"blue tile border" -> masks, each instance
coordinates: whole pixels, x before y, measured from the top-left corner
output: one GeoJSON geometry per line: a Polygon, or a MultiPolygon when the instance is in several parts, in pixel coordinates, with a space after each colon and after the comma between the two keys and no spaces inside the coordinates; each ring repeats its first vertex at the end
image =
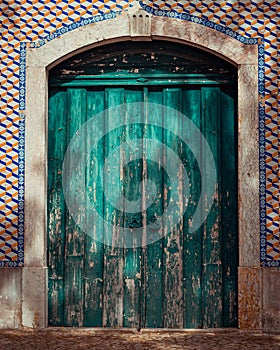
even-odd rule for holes
{"type": "Polygon", "coordinates": [[[259,104],[258,106],[259,110],[259,185],[260,191],[259,195],[260,205],[260,261],[262,266],[267,266],[267,259],[266,250],[267,246],[266,237],[266,172],[265,149],[265,108],[264,103],[265,89],[264,82],[265,76],[264,47],[263,43],[258,46],[258,82],[259,104]]]}
{"type": "Polygon", "coordinates": [[[18,184],[18,266],[24,266],[24,218],[25,220],[24,213],[24,192],[25,170],[25,122],[26,118],[24,113],[20,113],[19,130],[19,144],[18,148],[19,156],[18,184]]]}
{"type": "Polygon", "coordinates": [[[25,122],[26,118],[24,112],[26,104],[26,43],[22,42],[20,46],[20,89],[19,93],[20,99],[19,108],[20,112],[19,127],[19,142],[18,151],[19,155],[18,186],[18,249],[18,266],[24,266],[24,202],[24,194],[25,172],[25,122]]]}

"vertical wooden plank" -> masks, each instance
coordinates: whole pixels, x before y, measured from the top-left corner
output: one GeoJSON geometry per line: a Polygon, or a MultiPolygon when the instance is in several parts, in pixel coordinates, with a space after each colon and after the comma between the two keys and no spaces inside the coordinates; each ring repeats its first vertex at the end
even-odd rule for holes
{"type": "MultiPolygon", "coordinates": [[[[70,216],[69,212],[66,212],[66,223],[65,227],[66,233],[65,272],[65,325],[70,326],[83,326],[84,292],[84,281],[83,277],[84,267],[84,234],[77,224],[84,219],[85,213],[85,209],[82,205],[78,210],[78,222],[76,223],[70,216]]],[[[86,121],[86,89],[68,89],[68,143],[76,132],[86,121]]],[[[77,173],[76,166],[70,160],[69,165],[70,169],[68,169],[71,173],[75,172],[75,176],[72,177],[68,184],[71,188],[67,190],[74,190],[76,180],[82,175],[77,173]]],[[[77,152],[84,150],[86,144],[85,142],[80,145],[80,149],[77,152]]]]}
{"type": "MultiPolygon", "coordinates": [[[[165,297],[164,302],[164,327],[171,328],[183,328],[183,263],[182,259],[183,243],[183,223],[179,222],[167,235],[165,239],[164,254],[164,293],[165,297]]],[[[173,130],[173,135],[165,129],[164,136],[164,142],[166,146],[172,148],[174,152],[180,155],[181,151],[181,145],[177,137],[177,132],[182,126],[177,111],[181,109],[182,103],[182,89],[174,88],[163,89],[163,103],[169,107],[173,108],[173,112],[169,111],[164,116],[164,123],[173,130]]],[[[172,196],[180,205],[176,210],[180,211],[179,215],[183,215],[183,192],[182,169],[182,163],[178,170],[177,168],[178,188],[174,188],[174,179],[171,178],[170,189],[165,177],[164,182],[164,194],[171,190],[172,196]]],[[[164,152],[164,161],[166,165],[170,160],[166,152],[164,152]]],[[[173,221],[172,212],[170,216],[166,218],[165,224],[168,228],[168,220],[173,221]]],[[[165,196],[164,200],[167,207],[167,199],[165,196]]]]}
{"type": "MultiPolygon", "coordinates": [[[[140,328],[141,275],[141,248],[137,247],[137,240],[132,237],[131,247],[124,250],[124,315],[123,326],[127,327],[140,328]]],[[[139,186],[142,180],[142,149],[137,150],[139,158],[135,160],[135,154],[128,149],[123,153],[123,192],[124,196],[127,201],[134,201],[141,200],[139,193],[139,186]]],[[[139,124],[141,121],[143,110],[141,103],[143,100],[143,90],[137,90],[133,89],[126,89],[125,94],[126,109],[125,114],[125,122],[129,124],[136,117],[139,124]]],[[[141,206],[136,214],[130,213],[131,211],[129,204],[124,204],[124,228],[130,228],[133,233],[133,228],[141,227],[142,223],[142,208],[141,206]]],[[[135,123],[124,128],[125,133],[124,138],[124,142],[126,143],[132,140],[141,140],[143,132],[141,125],[135,123]]]]}
{"type": "MultiPolygon", "coordinates": [[[[84,296],[84,327],[102,327],[103,291],[103,246],[102,242],[103,232],[103,225],[101,221],[97,221],[93,227],[93,231],[85,235],[84,280],[85,285],[84,296]]],[[[95,206],[99,213],[103,216],[103,190],[101,185],[100,187],[101,165],[103,162],[103,144],[101,140],[97,150],[91,150],[91,138],[94,137],[91,133],[87,135],[87,152],[90,157],[88,165],[86,169],[86,190],[88,194],[87,201],[87,207],[95,206]]],[[[97,90],[95,91],[87,91],[87,121],[94,117],[104,110],[104,91],[97,90]]]]}
{"type": "MultiPolygon", "coordinates": [[[[112,234],[114,238],[112,245],[104,248],[104,263],[103,308],[103,326],[116,327],[123,327],[123,321],[123,248],[119,248],[114,242],[121,244],[122,236],[123,215],[106,200],[104,203],[104,219],[113,223],[114,226],[112,234]]],[[[107,109],[106,116],[105,127],[118,127],[123,122],[124,114],[120,111],[109,110],[110,108],[124,103],[124,89],[120,88],[105,89],[105,108],[107,109]]],[[[115,129],[106,135],[104,149],[104,156],[107,157],[112,150],[112,148],[120,143],[120,129],[115,129]]],[[[119,185],[112,182],[108,174],[105,173],[103,182],[106,189],[111,196],[111,198],[115,197],[116,203],[120,196],[119,185]]],[[[115,167],[117,172],[120,174],[121,165],[120,162],[120,157],[117,156],[117,160],[109,166],[115,167]]]]}
{"type": "MultiPolygon", "coordinates": [[[[163,264],[162,260],[163,248],[163,238],[150,244],[146,247],[144,260],[145,262],[145,274],[143,280],[143,288],[145,288],[145,299],[142,304],[145,305],[145,315],[143,318],[143,327],[152,328],[163,328],[163,264]]],[[[153,204],[147,211],[147,222],[149,226],[147,230],[147,236],[156,234],[162,227],[158,225],[156,218],[161,218],[163,211],[163,174],[162,170],[163,164],[163,157],[162,150],[152,144],[147,150],[147,158],[157,160],[157,164],[152,164],[147,169],[147,177],[151,179],[158,189],[158,193],[153,204]],[[151,221],[155,222],[151,226],[151,221]]],[[[149,91],[145,100],[148,102],[148,112],[145,116],[146,122],[148,126],[145,131],[144,137],[163,143],[163,133],[162,128],[154,126],[154,121],[158,121],[159,125],[162,125],[163,116],[162,105],[162,90],[149,91]],[[158,104],[156,107],[154,104],[158,104]]]]}
{"type": "Polygon", "coordinates": [[[78,327],[83,327],[83,313],[84,295],[83,272],[83,260],[81,256],[67,256],[65,264],[65,326],[78,327]]]}
{"type": "MultiPolygon", "coordinates": [[[[221,253],[221,192],[220,163],[220,88],[202,88],[201,92],[202,96],[202,130],[212,152],[215,161],[218,181],[213,198],[205,198],[206,203],[213,200],[213,203],[203,227],[203,316],[203,328],[209,328],[221,327],[222,323],[222,276],[221,253]]],[[[204,151],[202,148],[203,177],[207,180],[213,169],[208,169],[204,151]]]]}
{"type": "Polygon", "coordinates": [[[223,275],[223,327],[237,327],[237,276],[238,254],[238,240],[237,233],[238,229],[237,214],[238,210],[237,205],[237,151],[235,129],[236,122],[234,108],[234,99],[228,94],[221,92],[221,138],[222,150],[221,159],[222,181],[222,200],[221,204],[222,216],[222,253],[223,275]]]}
{"type": "Polygon", "coordinates": [[[65,205],[62,187],[62,167],[63,159],[66,148],[67,105],[67,97],[66,92],[54,89],[50,92],[48,112],[49,110],[48,137],[48,266],[49,280],[48,309],[49,325],[54,326],[62,326],[64,323],[64,256],[65,234],[65,219],[64,221],[65,205]]]}
{"type": "MultiPolygon", "coordinates": [[[[184,185],[184,205],[186,210],[184,216],[184,246],[183,259],[184,281],[184,305],[185,309],[184,328],[202,328],[202,290],[201,281],[202,259],[202,232],[201,227],[192,233],[188,232],[192,225],[192,220],[198,204],[200,196],[201,186],[199,165],[200,159],[196,159],[186,143],[183,148],[183,159],[185,167],[189,180],[189,198],[186,197],[187,190],[184,185]]],[[[201,99],[200,90],[185,90],[183,93],[183,113],[197,128],[201,129],[201,99]]],[[[200,148],[201,140],[197,138],[197,147],[200,148]]],[[[195,137],[191,133],[188,137],[195,137]]],[[[187,129],[187,124],[182,126],[187,129]]]]}

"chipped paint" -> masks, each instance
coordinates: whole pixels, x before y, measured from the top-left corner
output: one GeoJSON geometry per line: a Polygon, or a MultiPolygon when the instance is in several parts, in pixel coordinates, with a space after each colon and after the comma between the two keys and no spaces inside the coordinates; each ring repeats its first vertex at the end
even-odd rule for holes
{"type": "MultiPolygon", "coordinates": [[[[119,72],[123,75],[127,65],[131,65],[127,77],[144,72],[138,61],[144,60],[145,68],[150,74],[164,58],[154,50],[145,54],[134,51],[133,55],[121,53],[117,58],[105,56],[106,66],[102,57],[90,56],[97,74],[110,68],[109,77],[118,81],[119,85],[94,88],[86,85],[82,87],[76,86],[62,88],[59,97],[55,93],[50,100],[51,137],[57,135],[53,140],[55,154],[50,160],[49,223],[49,239],[50,255],[49,259],[50,309],[50,325],[121,327],[146,327],[191,328],[232,326],[236,324],[236,262],[232,263],[228,257],[232,255],[236,244],[237,232],[232,224],[232,208],[230,198],[235,198],[235,191],[226,180],[229,170],[234,177],[235,169],[223,155],[229,141],[234,145],[234,127],[223,130],[220,119],[226,118],[229,112],[234,116],[234,100],[230,98],[227,109],[222,110],[221,101],[224,97],[223,87],[202,86],[199,82],[195,88],[174,83],[170,88],[145,78],[130,86],[118,78],[119,72]],[[94,114],[96,108],[107,109],[107,123],[125,122],[126,115],[113,115],[109,109],[121,103],[125,104],[127,113],[139,115],[139,123],[145,122],[146,126],[136,123],[130,127],[115,129],[104,138],[104,151],[94,155],[89,163],[88,175],[89,183],[85,190],[90,194],[92,200],[99,205],[100,214],[113,225],[111,246],[102,245],[97,237],[104,235],[103,227],[94,225],[92,236],[84,235],[66,211],[61,194],[59,170],[62,166],[53,159],[62,158],[70,135],[61,132],[63,122],[69,125],[63,127],[74,134],[86,117],[94,114]],[[218,181],[213,198],[204,197],[205,206],[213,200],[209,215],[202,227],[193,233],[188,232],[201,194],[201,185],[199,167],[191,152],[175,134],[182,126],[178,121],[176,109],[184,111],[202,130],[213,153],[218,171],[218,181]],[[169,161],[168,153],[153,147],[149,150],[159,162],[150,163],[144,156],[143,161],[134,160],[133,151],[121,146],[102,176],[105,189],[112,195],[122,210],[113,207],[97,185],[97,178],[105,156],[121,144],[144,136],[168,145],[184,162],[175,170],[176,184],[164,172],[169,161]],[[161,118],[160,110],[130,110],[130,101],[150,101],[174,107],[174,115],[164,116],[163,123],[168,123],[174,133],[169,133],[149,124],[149,118],[154,114],[161,118]],[[135,227],[145,227],[150,221],[152,230],[166,232],[163,238],[147,246],[146,244],[150,230],[143,228],[142,247],[122,248],[122,228],[127,226],[132,233],[135,227]],[[154,182],[157,192],[153,210],[147,204],[151,199],[151,195],[145,186],[147,180],[154,182]],[[141,197],[141,213],[130,213],[128,200],[137,200],[141,197]],[[164,225],[156,223],[170,203],[176,204],[166,218],[164,225]],[[167,228],[174,215],[182,215],[183,219],[167,233],[167,228]],[[110,172],[113,168],[119,174],[121,186],[110,181],[110,172]],[[183,179],[183,165],[189,176],[189,199],[183,179]]],[[[185,57],[183,51],[180,57],[173,55],[165,65],[173,71],[183,70],[182,61],[185,57]]],[[[203,159],[204,153],[201,149],[201,168],[207,175],[203,159]]],[[[87,214],[82,208],[78,208],[80,220],[87,214]]],[[[72,73],[84,63],[81,59],[77,64],[72,73]]],[[[134,153],[140,154],[142,150],[138,146],[134,153]]],[[[84,66],[84,74],[88,67],[84,66]]]]}

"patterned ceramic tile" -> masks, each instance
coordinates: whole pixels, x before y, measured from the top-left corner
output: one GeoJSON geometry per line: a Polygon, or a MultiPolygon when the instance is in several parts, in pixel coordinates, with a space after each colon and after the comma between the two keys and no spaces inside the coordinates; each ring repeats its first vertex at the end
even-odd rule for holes
{"type": "MultiPolygon", "coordinates": [[[[92,21],[98,14],[103,21],[113,16],[114,11],[121,11],[133,4],[134,0],[105,0],[101,1],[91,0],[47,0],[43,1],[33,0],[2,0],[0,7],[1,58],[0,62],[1,106],[0,119],[1,123],[0,136],[0,266],[23,266],[24,172],[25,84],[25,42],[34,42],[34,47],[42,45],[56,36],[92,21]]],[[[264,266],[280,266],[279,241],[279,165],[280,161],[279,152],[279,104],[280,86],[279,78],[280,57],[279,50],[280,44],[279,29],[280,25],[279,6],[276,0],[227,0],[202,0],[168,0],[140,1],[140,5],[157,16],[167,16],[172,13],[183,20],[193,19],[202,25],[207,25],[230,35],[241,41],[249,44],[261,39],[263,43],[259,45],[259,92],[261,99],[259,110],[260,128],[260,211],[261,233],[261,261],[264,266]]]]}

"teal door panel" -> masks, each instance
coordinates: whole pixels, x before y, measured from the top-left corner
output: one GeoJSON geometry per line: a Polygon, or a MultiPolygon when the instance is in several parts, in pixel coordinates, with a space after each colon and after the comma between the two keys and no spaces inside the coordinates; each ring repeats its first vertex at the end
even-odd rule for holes
{"type": "MultiPolygon", "coordinates": [[[[49,103],[48,196],[48,208],[49,326],[157,328],[192,328],[237,327],[237,214],[236,123],[235,102],[230,89],[220,85],[184,84],[180,81],[171,86],[158,84],[99,86],[60,86],[50,88],[49,103]],[[93,224],[90,234],[84,233],[78,222],[89,218],[84,206],[78,206],[75,221],[71,216],[65,202],[62,183],[62,170],[64,156],[71,139],[83,125],[101,112],[105,113],[102,126],[105,135],[98,144],[97,151],[91,149],[93,134],[87,133],[76,152],[86,151],[89,156],[85,169],[85,181],[84,202],[94,204],[99,215],[114,228],[114,232],[107,232],[108,228],[99,219],[93,224]],[[196,140],[200,158],[196,159],[185,141],[179,138],[179,131],[188,127],[178,113],[182,113],[197,126],[207,141],[214,158],[217,172],[217,182],[213,198],[204,198],[205,205],[209,202],[213,202],[206,219],[196,231],[190,233],[190,227],[201,196],[201,172],[207,178],[212,170],[208,168],[207,153],[200,138],[196,140]],[[172,230],[150,244],[145,244],[151,232],[147,229],[143,229],[141,247],[132,235],[130,247],[123,247],[124,229],[150,226],[154,233],[171,225],[173,214],[166,216],[161,227],[158,220],[174,197],[178,202],[176,215],[183,217],[172,230]],[[176,170],[176,187],[165,170],[172,162],[172,153],[178,157],[180,165],[176,170]],[[113,235],[115,244],[110,246],[101,242],[109,235],[113,235]],[[138,202],[139,210],[135,213],[131,208],[133,202],[138,202]],[[120,181],[115,183],[111,172],[119,174],[120,181]],[[134,124],[125,125],[133,116],[138,116],[134,124]],[[183,178],[184,171],[188,177],[188,182],[183,178]],[[155,126],[155,120],[164,127],[155,126]],[[113,109],[122,104],[123,109],[113,109]],[[105,134],[109,126],[113,129],[105,134]],[[172,107],[168,111],[163,106],[172,107]]],[[[75,190],[78,178],[83,176],[78,171],[67,184],[69,190],[75,190]]],[[[70,160],[67,165],[75,172],[75,163],[70,160]]]]}

